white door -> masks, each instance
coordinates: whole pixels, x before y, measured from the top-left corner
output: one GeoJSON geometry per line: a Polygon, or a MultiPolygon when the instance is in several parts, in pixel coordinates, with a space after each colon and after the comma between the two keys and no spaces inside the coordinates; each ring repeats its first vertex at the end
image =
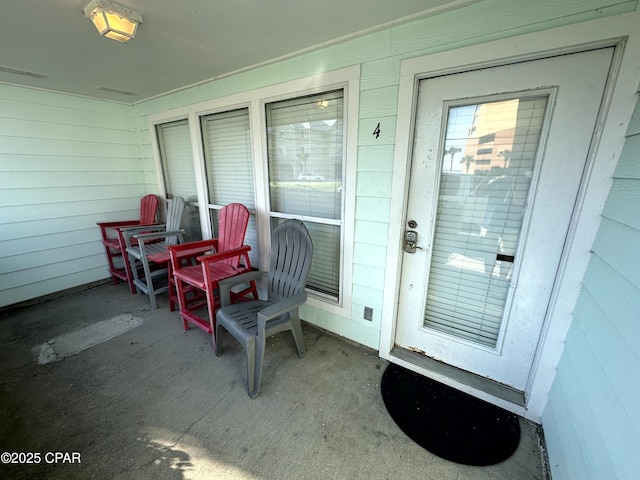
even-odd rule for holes
{"type": "Polygon", "coordinates": [[[402,260],[395,344],[524,392],[533,361],[578,194],[614,50],[609,48],[426,79],[419,81],[405,229],[406,241],[402,260]]]}

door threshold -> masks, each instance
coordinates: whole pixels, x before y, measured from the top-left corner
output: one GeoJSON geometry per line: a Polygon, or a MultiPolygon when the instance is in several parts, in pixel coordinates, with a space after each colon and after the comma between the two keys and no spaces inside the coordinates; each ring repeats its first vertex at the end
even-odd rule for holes
{"type": "Polygon", "coordinates": [[[396,346],[390,351],[390,361],[410,369],[438,381],[499,406],[519,415],[524,416],[526,405],[524,393],[513,388],[478,375],[441,362],[416,352],[396,346]]]}

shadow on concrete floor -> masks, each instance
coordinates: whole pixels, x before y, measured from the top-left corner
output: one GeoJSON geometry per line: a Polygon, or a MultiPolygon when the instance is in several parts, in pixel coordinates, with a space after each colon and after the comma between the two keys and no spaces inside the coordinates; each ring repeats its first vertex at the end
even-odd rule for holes
{"type": "Polygon", "coordinates": [[[244,350],[228,335],[222,336],[223,356],[215,357],[208,334],[196,328],[184,332],[177,312],[169,312],[166,299],[159,298],[159,309],[151,311],[146,297],[130,295],[125,285],[107,285],[11,312],[0,317],[0,452],[14,452],[12,460],[29,464],[0,464],[0,479],[348,479],[506,479],[543,479],[537,426],[521,419],[522,438],[516,453],[503,463],[488,467],[471,467],[448,462],[415,445],[395,424],[386,411],[380,393],[380,379],[387,364],[371,350],[346,341],[308,325],[303,326],[307,352],[304,358],[298,358],[292,338],[285,332],[268,339],[261,395],[253,401],[246,393],[244,350]],[[49,363],[37,363],[44,343],[55,349],[74,332],[63,353],[49,358],[49,363]],[[141,319],[140,324],[120,332],[113,318],[141,319]],[[82,336],[105,335],[96,345],[82,336]],[[68,344],[79,345],[75,354],[68,344]]]}

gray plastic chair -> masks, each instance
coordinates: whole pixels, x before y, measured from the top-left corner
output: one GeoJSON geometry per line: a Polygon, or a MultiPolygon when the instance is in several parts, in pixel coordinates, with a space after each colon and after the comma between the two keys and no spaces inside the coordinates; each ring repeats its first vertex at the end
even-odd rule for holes
{"type": "Polygon", "coordinates": [[[180,228],[184,207],[184,201],[182,197],[173,197],[168,201],[166,223],[149,227],[140,227],[129,229],[123,229],[127,252],[131,267],[133,278],[133,283],[139,293],[148,294],[152,310],[157,308],[156,295],[170,289],[169,269],[170,257],[166,246],[184,242],[184,230],[180,228]],[[144,272],[143,278],[139,275],[138,271],[141,266],[144,272]],[[163,283],[158,286],[153,283],[161,279],[163,283]],[[162,267],[152,269],[152,264],[162,267]]]}
{"type": "Polygon", "coordinates": [[[258,395],[261,379],[265,347],[267,337],[289,329],[293,335],[299,356],[304,357],[305,349],[298,310],[300,305],[305,304],[307,296],[304,286],[311,262],[313,246],[308,230],[300,220],[286,220],[273,231],[272,236],[267,299],[241,302],[230,305],[230,291],[233,286],[263,277],[263,272],[249,272],[220,281],[219,285],[222,307],[217,311],[216,339],[216,355],[221,356],[221,339],[222,327],[244,346],[247,358],[247,387],[249,395],[254,398],[258,395]]]}

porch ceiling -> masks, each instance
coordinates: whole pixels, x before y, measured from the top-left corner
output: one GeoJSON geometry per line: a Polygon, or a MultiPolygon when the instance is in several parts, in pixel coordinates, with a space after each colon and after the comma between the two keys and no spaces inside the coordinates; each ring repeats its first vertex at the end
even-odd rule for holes
{"type": "Polygon", "coordinates": [[[326,0],[322,2],[282,0],[263,1],[249,0],[223,0],[212,2],[197,0],[121,0],[117,2],[142,14],[144,21],[134,39],[125,44],[100,37],[91,22],[83,17],[83,9],[90,0],[23,0],[4,3],[0,16],[0,82],[8,83],[128,103],[135,103],[151,97],[298,52],[335,42],[371,31],[377,27],[407,21],[449,8],[457,8],[479,0],[405,0],[398,2],[383,0],[326,0]],[[11,69],[39,74],[43,78],[19,73],[11,69]],[[102,90],[97,87],[120,90],[129,94],[102,90]]]}

